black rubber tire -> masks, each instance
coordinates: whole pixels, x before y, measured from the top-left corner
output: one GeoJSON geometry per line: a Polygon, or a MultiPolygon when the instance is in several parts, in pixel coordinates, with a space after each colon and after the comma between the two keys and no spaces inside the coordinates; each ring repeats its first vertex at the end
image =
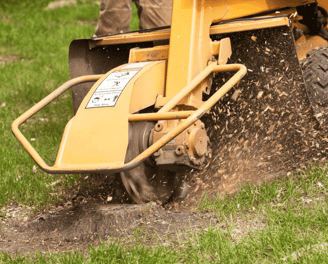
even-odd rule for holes
{"type": "Polygon", "coordinates": [[[306,85],[307,94],[314,112],[314,115],[317,119],[322,127],[328,127],[328,121],[326,121],[328,114],[328,46],[324,46],[313,50],[308,53],[306,58],[301,61],[304,80],[306,85]]]}

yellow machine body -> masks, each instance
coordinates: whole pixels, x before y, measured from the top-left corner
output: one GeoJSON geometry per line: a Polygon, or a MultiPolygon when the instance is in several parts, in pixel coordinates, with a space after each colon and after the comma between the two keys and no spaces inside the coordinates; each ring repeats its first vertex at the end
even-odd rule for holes
{"type": "Polygon", "coordinates": [[[94,86],[90,91],[90,96],[84,99],[78,111],[72,120],[67,125],[55,164],[55,167],[66,168],[71,168],[74,166],[81,166],[92,169],[101,168],[107,168],[109,163],[121,165],[124,164],[125,156],[128,143],[128,121],[129,115],[154,104],[157,96],[164,94],[164,76],[166,61],[157,61],[152,63],[142,64],[144,63],[125,65],[117,68],[104,75],[94,86]],[[146,93],[141,92],[148,84],[153,88],[146,93]],[[130,104],[131,97],[137,99],[134,104],[130,104]],[[98,140],[101,138],[105,140],[98,140]]]}

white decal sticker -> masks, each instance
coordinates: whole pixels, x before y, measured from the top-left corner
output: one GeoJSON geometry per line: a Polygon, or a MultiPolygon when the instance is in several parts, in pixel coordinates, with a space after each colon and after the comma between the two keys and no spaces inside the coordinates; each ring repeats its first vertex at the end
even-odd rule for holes
{"type": "Polygon", "coordinates": [[[129,64],[121,68],[124,69],[128,69],[137,68],[141,68],[146,65],[152,62],[141,62],[139,63],[135,63],[129,64]]]}
{"type": "Polygon", "coordinates": [[[105,78],[101,84],[97,88],[91,97],[86,107],[86,109],[90,108],[111,107],[115,106],[117,101],[118,101],[119,97],[128,83],[141,69],[127,70],[121,70],[113,72],[105,78]]]}

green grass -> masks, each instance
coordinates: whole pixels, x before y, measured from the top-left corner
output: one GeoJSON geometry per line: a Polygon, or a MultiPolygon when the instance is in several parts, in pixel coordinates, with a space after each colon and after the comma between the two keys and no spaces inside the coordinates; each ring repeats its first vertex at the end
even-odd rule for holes
{"type": "Polygon", "coordinates": [[[130,27],[130,31],[134,31],[139,29],[139,24],[138,11],[134,2],[132,4],[132,14],[130,27]]]}
{"type": "MultiPolygon", "coordinates": [[[[51,0],[35,1],[10,1],[0,2],[0,57],[14,56],[14,61],[0,65],[0,105],[5,103],[5,107],[0,107],[1,146],[0,151],[0,207],[5,205],[11,199],[24,204],[32,204],[40,208],[54,202],[59,197],[49,195],[57,190],[46,186],[63,175],[49,177],[38,168],[33,172],[34,162],[13,136],[10,129],[11,122],[51,92],[69,79],[68,56],[68,50],[71,40],[78,38],[87,38],[93,35],[99,12],[99,8],[95,1],[88,0],[78,1],[77,6],[71,6],[50,10],[44,10],[51,0]]],[[[65,94],[21,126],[21,130],[28,140],[32,139],[31,143],[48,164],[53,164],[57,153],[63,130],[67,122],[73,115],[71,96],[70,91],[65,94]]],[[[138,19],[134,18],[131,24],[131,29],[136,30],[138,26],[138,19]]],[[[76,174],[68,177],[70,183],[77,179],[76,174]]],[[[133,11],[136,16],[135,5],[133,11]]]]}
{"type": "MultiPolygon", "coordinates": [[[[0,66],[0,78],[1,82],[0,93],[1,103],[5,102],[6,106],[0,108],[1,145],[0,154],[0,206],[3,206],[11,199],[24,204],[32,204],[38,207],[43,207],[57,199],[48,193],[55,191],[46,186],[61,176],[50,177],[38,169],[33,173],[34,162],[13,136],[10,129],[12,121],[56,88],[69,79],[68,58],[68,48],[71,41],[76,38],[89,37],[94,33],[94,26],[91,22],[96,21],[99,8],[94,4],[88,3],[80,4],[75,7],[66,7],[54,10],[44,10],[49,1],[21,2],[8,1],[0,4],[2,19],[0,19],[0,43],[1,51],[0,56],[15,55],[15,61],[0,66]]],[[[22,125],[21,129],[27,139],[35,139],[32,144],[47,162],[54,161],[64,126],[73,115],[70,94],[66,93],[58,102],[47,107],[29,121],[22,125]]]]}

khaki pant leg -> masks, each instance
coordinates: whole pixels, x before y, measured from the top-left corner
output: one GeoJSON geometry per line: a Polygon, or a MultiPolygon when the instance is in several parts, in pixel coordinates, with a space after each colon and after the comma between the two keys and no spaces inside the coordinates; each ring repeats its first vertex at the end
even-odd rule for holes
{"type": "Polygon", "coordinates": [[[134,0],[138,8],[139,20],[140,20],[139,25],[140,29],[144,29],[158,27],[166,26],[171,24],[172,10],[172,6],[173,0],[134,0]]]}
{"type": "Polygon", "coordinates": [[[131,6],[132,0],[101,0],[100,7],[100,13],[96,29],[95,35],[98,36],[117,33],[129,31],[132,11],[132,7],[131,6]]]}

